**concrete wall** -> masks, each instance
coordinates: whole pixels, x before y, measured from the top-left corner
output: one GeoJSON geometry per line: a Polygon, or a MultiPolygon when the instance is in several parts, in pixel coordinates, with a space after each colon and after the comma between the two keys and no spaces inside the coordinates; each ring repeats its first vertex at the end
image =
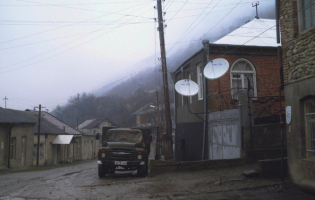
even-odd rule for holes
{"type": "Polygon", "coordinates": [[[33,134],[34,126],[24,125],[17,125],[13,127],[11,133],[11,140],[14,136],[16,139],[16,159],[11,159],[11,167],[13,168],[23,166],[27,166],[32,166],[32,154],[31,154],[33,147],[33,134]],[[26,150],[24,157],[25,155],[25,162],[21,160],[23,159],[22,153],[22,147],[23,149],[22,141],[22,137],[26,137],[26,146],[25,150],[26,150]],[[23,164],[23,162],[24,162],[24,165],[23,164]]]}
{"type": "Polygon", "coordinates": [[[303,98],[309,95],[315,95],[315,77],[291,84],[286,85],[285,89],[286,99],[286,106],[291,106],[291,124],[287,126],[288,161],[289,167],[289,171],[294,181],[297,183],[301,182],[304,179],[315,179],[315,159],[306,159],[306,149],[304,119],[303,110],[304,108],[302,103],[303,98]]]}
{"type": "MultiPolygon", "coordinates": [[[[10,168],[17,168],[23,166],[32,166],[33,152],[33,134],[34,124],[31,124],[27,125],[14,125],[11,131],[11,138],[15,138],[15,148],[14,152],[10,152],[12,156],[14,153],[13,159],[10,159],[10,168]],[[24,143],[23,140],[23,136],[24,138],[24,143]]],[[[0,125],[0,166],[4,166],[8,167],[9,145],[10,147],[9,140],[9,127],[4,125],[0,125]]]]}
{"type": "Polygon", "coordinates": [[[308,96],[315,95],[315,90],[314,86],[315,82],[315,26],[305,31],[299,33],[299,22],[298,9],[299,11],[298,1],[294,0],[280,0],[280,13],[281,35],[282,51],[285,88],[285,106],[291,106],[292,112],[291,124],[286,125],[287,133],[288,162],[289,166],[289,171],[293,181],[299,184],[305,179],[315,180],[315,163],[314,159],[306,159],[306,149],[303,107],[303,98],[308,96]]]}
{"type": "Polygon", "coordinates": [[[96,143],[95,145],[95,136],[82,136],[81,143],[82,149],[81,147],[82,153],[82,159],[85,160],[90,159],[94,159],[96,155],[96,146],[98,147],[96,143]]]}
{"type": "MultiPolygon", "coordinates": [[[[46,139],[45,135],[40,135],[40,152],[39,161],[39,165],[44,165],[45,163],[45,156],[47,147],[46,143],[46,139]]],[[[38,139],[38,135],[34,135],[33,138],[33,165],[36,166],[37,160],[37,149],[38,139]]]]}
{"type": "Polygon", "coordinates": [[[8,164],[8,144],[9,139],[8,128],[7,129],[4,125],[0,125],[0,166],[7,166],[8,164]]]}

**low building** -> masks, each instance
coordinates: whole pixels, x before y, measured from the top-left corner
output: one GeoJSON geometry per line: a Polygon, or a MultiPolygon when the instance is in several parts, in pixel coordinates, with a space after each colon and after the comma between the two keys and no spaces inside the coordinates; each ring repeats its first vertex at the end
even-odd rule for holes
{"type": "Polygon", "coordinates": [[[14,168],[33,165],[33,148],[34,140],[33,142],[34,134],[34,127],[36,123],[36,119],[30,118],[24,113],[17,111],[8,109],[4,109],[0,107],[0,167],[14,168]]]}

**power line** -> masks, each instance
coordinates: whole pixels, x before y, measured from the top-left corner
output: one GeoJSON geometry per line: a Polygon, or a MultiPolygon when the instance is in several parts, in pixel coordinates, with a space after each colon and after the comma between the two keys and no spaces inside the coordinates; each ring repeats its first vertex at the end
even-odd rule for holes
{"type": "MultiPolygon", "coordinates": [[[[33,63],[20,67],[13,70],[8,71],[0,73],[1,74],[7,73],[13,71],[30,66],[34,64],[36,64],[49,59],[57,56],[63,53],[71,50],[78,47],[83,45],[89,42],[99,38],[108,33],[122,26],[123,24],[121,25],[116,27],[108,31],[103,34],[85,42],[78,45],[74,47],[64,51],[58,54],[56,54],[45,59],[43,59],[39,61],[33,63]]],[[[76,39],[72,41],[58,47],[54,49],[38,55],[28,59],[22,61],[11,65],[0,68],[1,69],[2,69],[14,66],[19,64],[33,59],[51,52],[61,48],[80,39],[87,36],[83,36],[81,37],[76,39]]],[[[131,21],[130,19],[129,21],[131,21]]],[[[98,30],[100,30],[99,28],[98,30]]]]}
{"type": "Polygon", "coordinates": [[[22,1],[32,3],[41,4],[49,6],[60,7],[64,8],[68,8],[80,10],[89,11],[104,13],[108,14],[121,15],[131,17],[147,18],[152,19],[148,17],[145,17],[137,15],[123,14],[115,12],[107,12],[94,10],[82,8],[78,8],[74,7],[65,6],[54,4],[47,4],[39,2],[29,1],[23,0],[19,0],[22,1]]]}
{"type": "MultiPolygon", "coordinates": [[[[190,25],[184,32],[177,41],[171,48],[169,51],[173,50],[172,49],[175,45],[176,44],[178,43],[185,34],[196,21],[198,20],[201,15],[213,1],[214,0],[212,0],[202,12],[198,17],[198,18],[194,19],[196,20],[190,24],[190,25]]],[[[195,28],[207,15],[194,27],[195,28]]],[[[217,6],[218,4],[221,0],[216,4],[217,6]]],[[[214,5],[213,10],[215,7],[214,5]]]]}
{"type": "Polygon", "coordinates": [[[116,2],[118,1],[112,1],[114,2],[98,3],[89,3],[73,4],[58,4],[42,5],[19,5],[15,4],[9,5],[0,5],[0,7],[40,7],[49,6],[53,5],[58,6],[70,5],[75,6],[73,5],[78,6],[95,5],[104,5],[111,4],[130,3],[141,2],[145,2],[143,1],[126,1],[124,2],[120,1],[116,2]]]}
{"type": "MultiPolygon", "coordinates": [[[[226,17],[242,2],[242,0],[240,0],[237,5],[234,6],[230,11],[231,12],[229,12],[222,17],[220,21],[219,19],[219,22],[214,25],[210,30],[203,35],[204,38],[206,34],[207,34],[212,30],[226,17]]],[[[173,50],[174,44],[169,51],[166,53],[169,53],[172,48],[173,50]]],[[[193,46],[191,48],[197,44],[197,42],[195,42],[193,46]]],[[[185,53],[181,54],[184,55],[184,54],[185,53]]],[[[188,51],[187,49],[186,51],[188,51]]]]}
{"type": "MultiPolygon", "coordinates": [[[[85,22],[91,21],[97,19],[101,18],[105,16],[109,15],[111,14],[105,14],[107,15],[102,15],[94,18],[86,19],[88,20],[79,21],[75,23],[62,26],[51,29],[50,29],[43,31],[39,32],[29,35],[23,37],[10,40],[2,42],[0,42],[0,44],[2,44],[15,41],[18,40],[30,37],[44,33],[48,32],[62,28],[67,27],[78,24],[85,22]]],[[[135,6],[121,10],[121,11],[126,10],[139,6],[140,5],[137,5],[135,6]]],[[[146,5],[149,3],[145,3],[146,5]]],[[[141,5],[143,5],[142,3],[141,5]]]]}

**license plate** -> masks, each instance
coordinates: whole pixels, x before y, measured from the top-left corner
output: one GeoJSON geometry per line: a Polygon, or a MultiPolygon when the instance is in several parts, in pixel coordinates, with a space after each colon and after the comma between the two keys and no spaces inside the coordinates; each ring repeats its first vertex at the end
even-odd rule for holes
{"type": "Polygon", "coordinates": [[[127,161],[115,161],[115,165],[127,165],[127,161]]]}

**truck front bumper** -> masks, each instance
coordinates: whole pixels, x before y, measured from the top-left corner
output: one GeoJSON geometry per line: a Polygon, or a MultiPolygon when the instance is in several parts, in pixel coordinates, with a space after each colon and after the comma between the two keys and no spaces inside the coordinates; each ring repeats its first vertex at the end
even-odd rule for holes
{"type": "Polygon", "coordinates": [[[134,166],[145,165],[145,161],[114,161],[102,160],[98,160],[97,163],[100,164],[113,167],[116,166],[134,166]]]}

